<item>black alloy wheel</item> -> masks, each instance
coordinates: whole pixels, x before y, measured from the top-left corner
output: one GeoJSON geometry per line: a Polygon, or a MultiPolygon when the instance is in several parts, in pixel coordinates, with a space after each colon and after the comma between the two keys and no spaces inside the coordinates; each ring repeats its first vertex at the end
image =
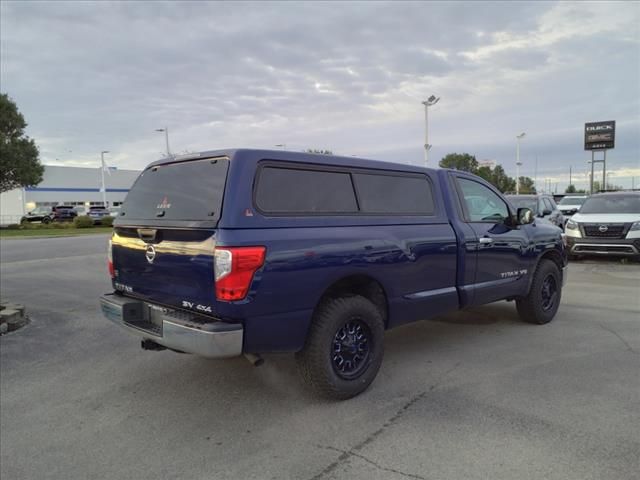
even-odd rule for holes
{"type": "Polygon", "coordinates": [[[344,400],[355,396],[366,390],[375,378],[382,362],[383,356],[384,319],[381,310],[367,298],[357,295],[324,299],[316,308],[303,349],[296,353],[296,361],[301,375],[308,388],[319,396],[336,400],[344,400]]]}
{"type": "Polygon", "coordinates": [[[541,297],[542,301],[542,308],[544,312],[551,310],[555,305],[557,299],[558,291],[556,280],[553,274],[548,274],[544,279],[542,285],[541,297]]]}
{"type": "Polygon", "coordinates": [[[558,265],[553,261],[544,257],[540,261],[536,269],[527,295],[516,298],[516,306],[519,314],[522,319],[527,322],[540,325],[548,323],[555,317],[561,302],[562,286],[562,274],[558,265]]]}
{"type": "Polygon", "coordinates": [[[332,348],[332,363],[334,370],[338,376],[347,380],[353,378],[358,377],[367,366],[370,352],[371,338],[370,328],[358,318],[354,318],[338,329],[334,336],[332,348]]]}

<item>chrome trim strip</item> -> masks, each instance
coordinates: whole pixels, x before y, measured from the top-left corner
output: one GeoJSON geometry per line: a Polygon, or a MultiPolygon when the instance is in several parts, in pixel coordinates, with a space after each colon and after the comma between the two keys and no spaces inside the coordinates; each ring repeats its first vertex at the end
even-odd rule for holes
{"type": "Polygon", "coordinates": [[[456,287],[448,287],[444,288],[417,292],[410,294],[404,295],[404,299],[412,300],[421,299],[436,296],[457,293],[456,287]]]}
{"type": "Polygon", "coordinates": [[[572,253],[595,254],[601,254],[605,255],[614,254],[612,255],[619,254],[625,255],[626,254],[634,255],[639,253],[635,246],[631,244],[603,244],[581,243],[577,243],[572,246],[571,251],[572,253]],[[613,247],[620,250],[614,251],[608,251],[604,250],[600,251],[596,250],[582,250],[578,247],[591,247],[589,248],[598,247],[613,247]],[[625,252],[623,249],[630,250],[625,252]]]}

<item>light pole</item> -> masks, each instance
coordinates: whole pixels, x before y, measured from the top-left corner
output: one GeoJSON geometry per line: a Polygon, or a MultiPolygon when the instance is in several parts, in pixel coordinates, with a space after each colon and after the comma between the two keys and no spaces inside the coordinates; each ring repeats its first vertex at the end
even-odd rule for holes
{"type": "Polygon", "coordinates": [[[424,145],[425,153],[425,166],[428,166],[428,153],[431,147],[431,144],[429,144],[428,135],[428,108],[435,105],[440,100],[440,96],[436,98],[433,94],[427,100],[422,102],[425,107],[425,141],[424,145]]]}
{"type": "Polygon", "coordinates": [[[164,127],[164,128],[157,129],[154,131],[159,132],[164,132],[165,134],[166,148],[167,156],[170,157],[171,155],[169,144],[169,134],[168,127],[164,127]]]}
{"type": "Polygon", "coordinates": [[[519,172],[519,168],[522,164],[520,161],[520,140],[526,136],[525,132],[522,132],[522,133],[516,136],[517,143],[516,160],[516,174],[517,178],[516,179],[516,194],[519,194],[520,179],[519,172]]]}
{"type": "Polygon", "coordinates": [[[105,177],[105,168],[104,155],[105,153],[109,153],[109,151],[101,151],[101,188],[103,203],[104,208],[107,208],[106,192],[105,177]]]}
{"type": "Polygon", "coordinates": [[[572,185],[572,166],[570,166],[569,173],[569,185],[572,185]]]}

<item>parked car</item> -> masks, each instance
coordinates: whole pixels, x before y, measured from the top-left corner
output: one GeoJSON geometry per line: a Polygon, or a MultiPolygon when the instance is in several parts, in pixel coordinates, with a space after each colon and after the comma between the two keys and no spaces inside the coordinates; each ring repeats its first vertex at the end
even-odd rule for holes
{"type": "Polygon", "coordinates": [[[567,221],[565,230],[571,257],[577,257],[583,255],[602,255],[629,256],[640,260],[640,192],[613,192],[593,195],[586,200],[578,212],[567,221]]]}
{"type": "Polygon", "coordinates": [[[584,195],[567,195],[557,204],[560,210],[565,217],[565,222],[569,217],[578,212],[588,196],[584,195]]]}
{"type": "Polygon", "coordinates": [[[560,229],[546,224],[532,225],[534,217],[528,208],[515,209],[494,186],[469,173],[344,157],[279,151],[235,150],[210,152],[155,162],[143,171],[127,195],[109,245],[108,264],[114,290],[99,299],[104,316],[142,339],[141,346],[149,350],[167,349],[210,357],[231,357],[243,354],[255,365],[261,362],[260,353],[293,351],[303,379],[312,390],[325,397],[345,399],[363,392],[375,378],[382,361],[384,330],[462,308],[503,300],[515,300],[519,315],[527,322],[544,325],[553,319],[560,304],[562,288],[567,276],[567,257],[560,229]]]}
{"type": "Polygon", "coordinates": [[[564,228],[564,218],[562,214],[551,195],[507,195],[507,199],[517,208],[527,208],[531,209],[537,219],[541,219],[561,228],[564,228]]]}
{"type": "Polygon", "coordinates": [[[112,206],[108,208],[109,214],[109,215],[113,217],[117,217],[119,215],[121,208],[121,206],[112,206]]]}
{"type": "Polygon", "coordinates": [[[53,222],[73,221],[73,220],[77,215],[72,206],[57,205],[52,207],[48,206],[38,207],[24,215],[21,219],[21,223],[31,223],[40,222],[46,224],[53,222]]]}
{"type": "Polygon", "coordinates": [[[85,206],[76,206],[75,205],[74,210],[78,216],[84,216],[88,214],[88,208],[85,206]]]}
{"type": "Polygon", "coordinates": [[[106,207],[100,206],[91,206],[86,214],[93,220],[94,224],[101,224],[102,218],[107,217],[111,215],[109,211],[106,207]]]}

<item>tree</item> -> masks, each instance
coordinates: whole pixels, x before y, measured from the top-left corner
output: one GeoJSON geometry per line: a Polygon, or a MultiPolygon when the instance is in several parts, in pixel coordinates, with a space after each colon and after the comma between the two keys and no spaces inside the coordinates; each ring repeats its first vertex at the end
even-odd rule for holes
{"type": "Polygon", "coordinates": [[[522,176],[520,177],[520,181],[519,192],[522,194],[535,194],[536,190],[534,182],[530,177],[526,177],[522,176]]]}
{"type": "Polygon", "coordinates": [[[479,167],[476,171],[475,174],[479,176],[485,180],[491,183],[493,178],[493,173],[492,169],[488,166],[481,166],[483,167],[479,167]]]}
{"type": "Polygon", "coordinates": [[[576,187],[572,184],[569,184],[565,190],[565,193],[570,194],[575,193],[577,192],[576,187]]]}
{"type": "Polygon", "coordinates": [[[0,94],[0,192],[4,192],[12,189],[36,185],[41,182],[44,169],[39,160],[39,152],[34,140],[25,135],[24,130],[27,125],[23,116],[18,110],[16,104],[5,94],[0,94]]]}
{"type": "MultiPolygon", "coordinates": [[[[479,176],[492,184],[502,192],[515,192],[516,188],[516,182],[514,178],[508,176],[501,165],[497,165],[492,169],[488,166],[479,167],[478,163],[475,156],[465,153],[460,154],[456,153],[449,153],[439,162],[440,168],[449,168],[469,172],[479,176]]],[[[520,177],[521,181],[521,193],[535,193],[535,188],[533,180],[528,177],[520,177]]]]}
{"type": "Polygon", "coordinates": [[[439,162],[440,168],[448,168],[474,173],[478,170],[478,163],[475,157],[469,154],[465,153],[461,154],[455,153],[449,153],[439,162]]]}
{"type": "Polygon", "coordinates": [[[502,192],[515,192],[516,187],[516,183],[514,179],[508,176],[504,170],[501,165],[497,165],[492,172],[492,179],[489,181],[502,192]]]}

